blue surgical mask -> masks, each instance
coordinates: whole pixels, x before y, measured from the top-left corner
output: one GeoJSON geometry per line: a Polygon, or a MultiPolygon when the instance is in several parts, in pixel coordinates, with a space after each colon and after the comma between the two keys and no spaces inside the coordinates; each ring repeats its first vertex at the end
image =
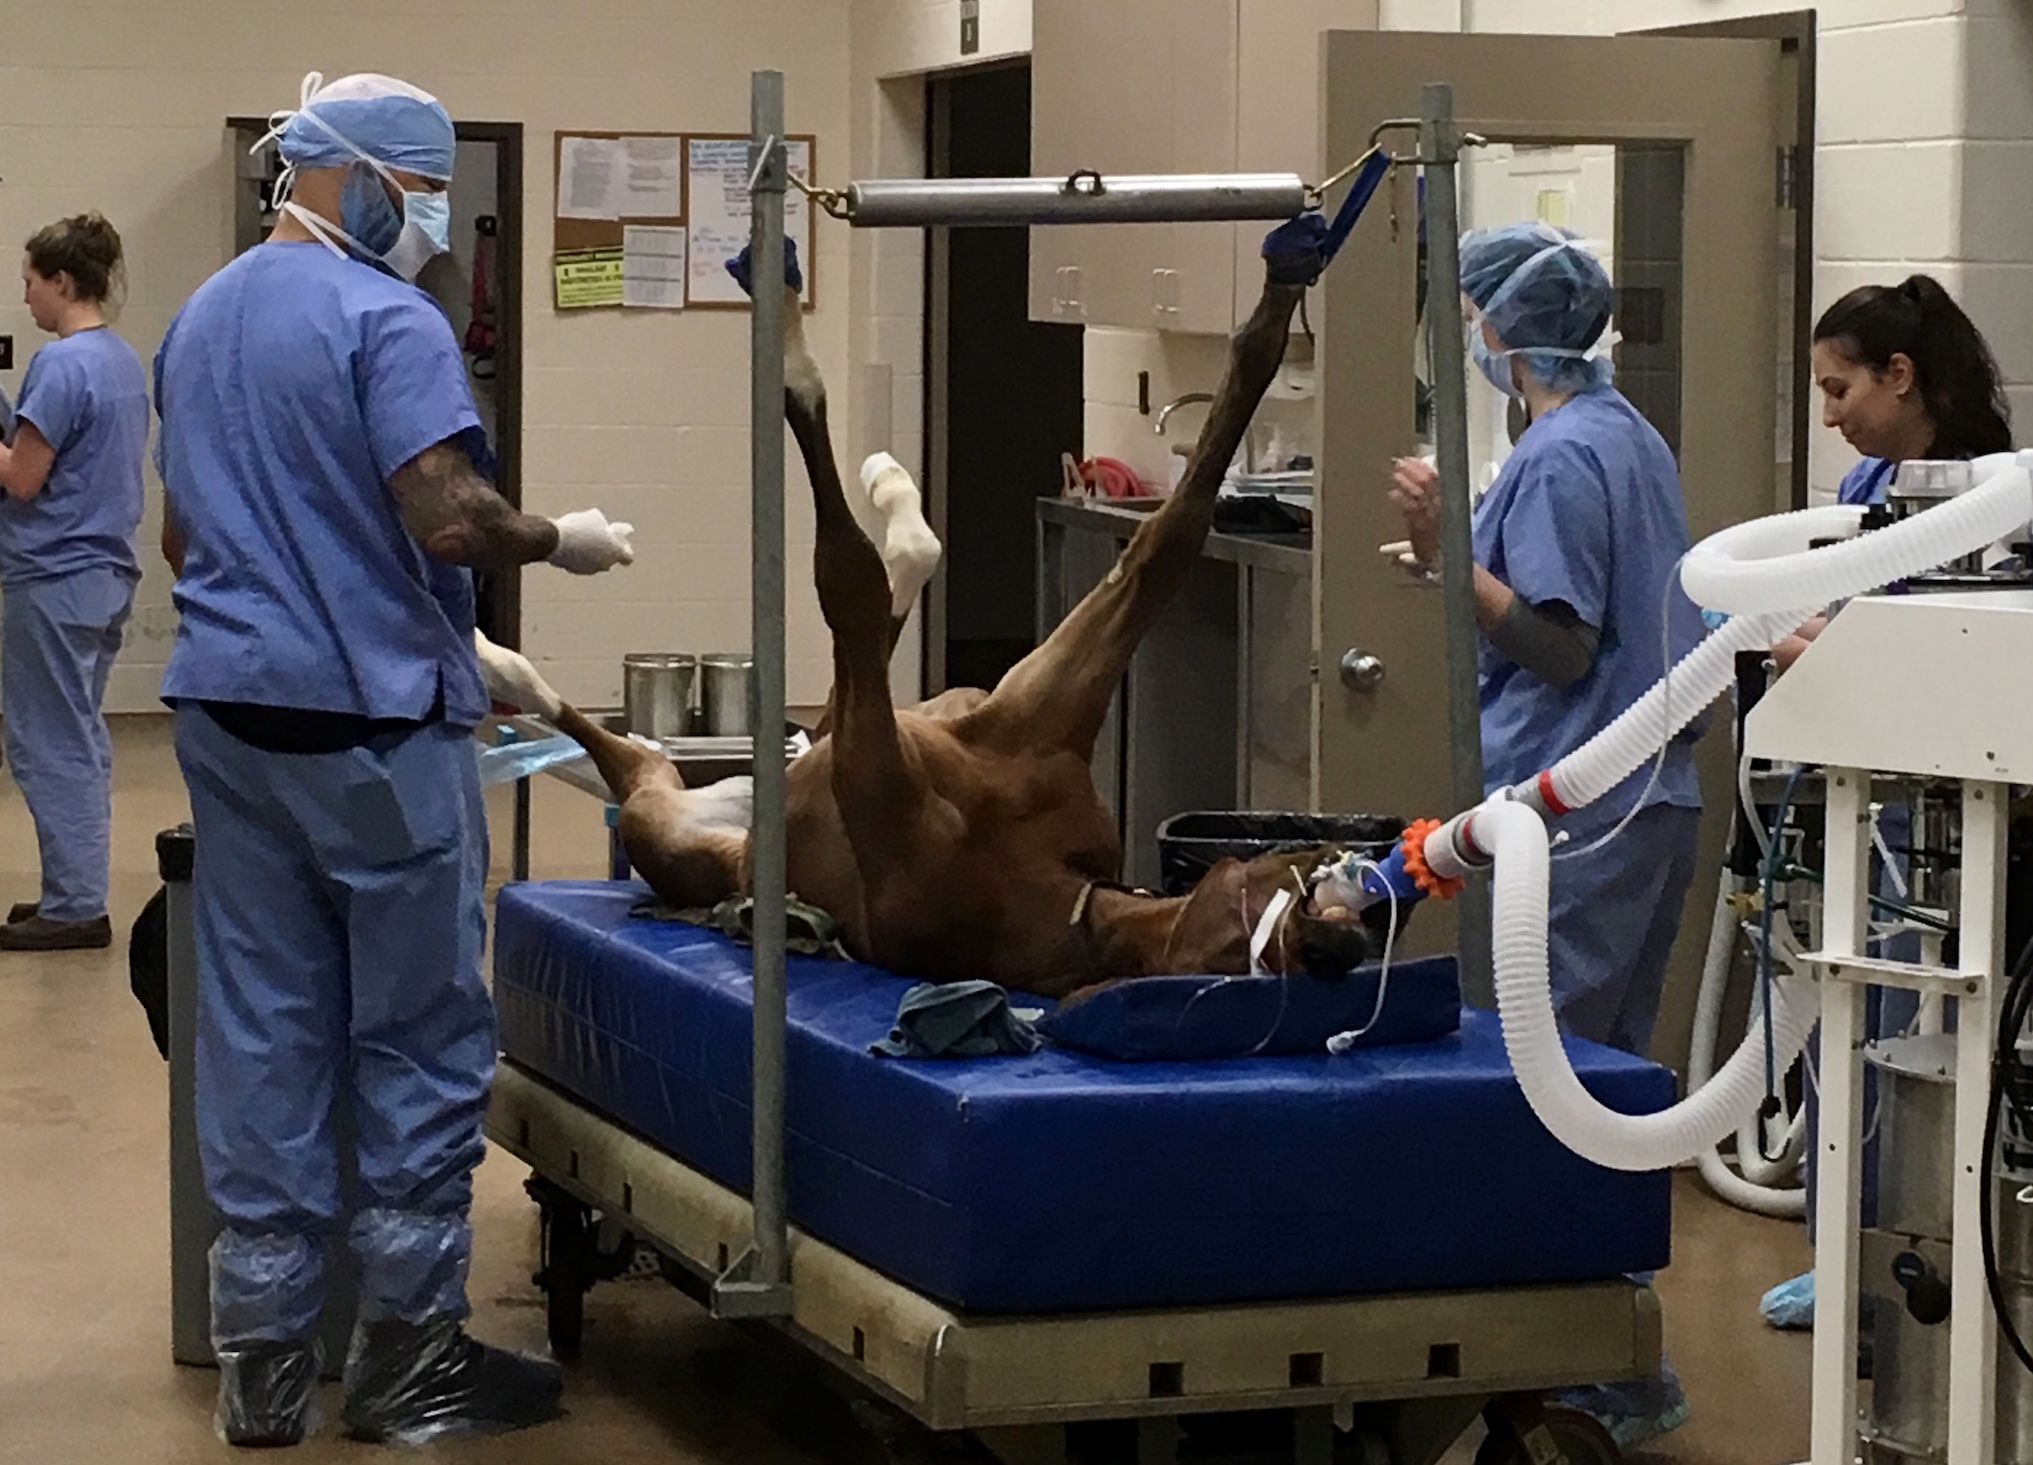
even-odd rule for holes
{"type": "Polygon", "coordinates": [[[1469,328],[1469,345],[1471,354],[1477,366],[1486,379],[1508,398],[1521,399],[1524,395],[1516,382],[1512,368],[1511,353],[1497,351],[1490,347],[1478,319],[1469,328]]]}
{"type": "Polygon", "coordinates": [[[395,246],[403,231],[404,217],[397,210],[378,171],[367,163],[356,163],[348,172],[342,189],[340,226],[358,247],[377,258],[395,246]]]}
{"type": "Polygon", "coordinates": [[[381,263],[401,278],[414,282],[427,262],[435,255],[449,250],[450,215],[449,198],[444,192],[406,192],[404,196],[406,217],[398,240],[380,255],[381,263]]]}
{"type": "Polygon", "coordinates": [[[447,252],[451,249],[450,240],[451,215],[449,195],[444,192],[409,192],[404,195],[406,224],[422,232],[439,253],[447,252]]]}

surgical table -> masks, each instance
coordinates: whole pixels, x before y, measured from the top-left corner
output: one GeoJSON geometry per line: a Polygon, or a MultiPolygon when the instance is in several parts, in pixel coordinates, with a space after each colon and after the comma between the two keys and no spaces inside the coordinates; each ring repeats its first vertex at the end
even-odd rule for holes
{"type": "MultiPolygon", "coordinates": [[[[918,1063],[871,1056],[909,982],[852,963],[790,960],[788,1159],[793,1237],[788,1335],[933,1431],[969,1431],[1003,1460],[1066,1460],[1069,1424],[1136,1420],[1138,1461],[1167,1460],[1192,1416],[1286,1410],[1298,1460],[1428,1465],[1495,1399],[1489,1461],[1527,1458],[1535,1390],[1647,1373],[1657,1364],[1660,1320],[1652,1291],[1625,1278],[1668,1260],[1669,1177],[1606,1172],[1572,1156],[1541,1129],[1511,1078],[1493,1015],[1469,1010],[1452,1040],[1354,1053],[1199,1064],[1116,1064],[1056,1049],[1025,1057],[918,1063]]],[[[544,1271],[555,1344],[576,1347],[583,1295],[600,1268],[597,1233],[652,1249],[671,1280],[700,1297],[749,1237],[749,954],[713,932],[632,916],[646,891],[626,881],[513,884],[500,895],[494,952],[503,1055],[487,1131],[532,1168],[546,1220],[544,1271]]],[[[1592,1092],[1631,1112],[1661,1108],[1674,1093],[1670,1073],[1622,1054],[1576,1043],[1575,1062],[1592,1092]]],[[[1560,1437],[1569,1459],[1614,1457],[1613,1445],[1560,1437]]]]}

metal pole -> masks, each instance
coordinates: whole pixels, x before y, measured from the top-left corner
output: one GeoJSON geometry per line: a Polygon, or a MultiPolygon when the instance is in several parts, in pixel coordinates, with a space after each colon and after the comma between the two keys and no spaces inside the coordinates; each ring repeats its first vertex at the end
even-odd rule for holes
{"type": "Polygon", "coordinates": [[[753,912],[752,1247],[714,1288],[714,1312],[721,1317],[781,1317],[790,1315],[785,1165],[786,1009],[785,956],[786,855],[785,765],[780,742],[785,724],[784,455],[784,374],[783,367],[785,147],[783,141],[783,77],[779,71],[758,71],[751,78],[752,492],[753,821],[751,846],[753,912]]]}
{"type": "MultiPolygon", "coordinates": [[[[1434,433],[1443,509],[1441,531],[1447,642],[1450,750],[1453,770],[1452,800],[1457,810],[1473,807],[1484,797],[1468,465],[1465,351],[1456,305],[1461,290],[1456,168],[1462,137],[1454,122],[1451,85],[1433,82],[1422,89],[1420,152],[1424,169],[1428,283],[1426,310],[1434,395],[1434,433]]],[[[1473,879],[1461,897],[1459,936],[1461,978],[1465,998],[1483,1006],[1494,1000],[1490,893],[1485,882],[1473,879]]]]}

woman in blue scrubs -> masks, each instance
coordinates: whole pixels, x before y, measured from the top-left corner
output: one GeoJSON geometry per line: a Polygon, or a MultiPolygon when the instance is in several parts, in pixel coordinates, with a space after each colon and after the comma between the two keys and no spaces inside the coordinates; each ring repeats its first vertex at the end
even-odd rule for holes
{"type": "MultiPolygon", "coordinates": [[[[1853,290],[1830,306],[1815,326],[1812,351],[1813,375],[1824,396],[1824,422],[1864,457],[1846,473],[1837,490],[1840,503],[1862,505],[1882,503],[1898,464],[1908,461],[1969,459],[2012,448],[2009,407],[1990,348],[1975,324],[1934,278],[1917,273],[1895,286],[1867,285],[1853,290]]],[[[1771,1288],[1761,1301],[1761,1313],[1773,1326],[1789,1329],[1811,1328],[1814,1293],[1812,1271],[1771,1288]]],[[[1915,994],[1888,988],[1871,991],[1866,1024],[1871,1037],[1900,1032],[1918,1010],[1915,994]]],[[[1878,827],[1888,848],[1898,851],[1910,845],[1910,809],[1900,801],[1882,807],[1878,827]]],[[[1828,622],[1819,615],[1774,648],[1774,661],[1782,671],[1799,658],[1828,622]]],[[[1814,1144],[1809,1142],[1806,1173],[1810,1226],[1817,1187],[1814,1144]]],[[[1809,1089],[1810,1137],[1818,1124],[1816,1095],[1809,1089]]]]}
{"type": "Polygon", "coordinates": [[[0,950],[39,951],[107,947],[112,935],[108,909],[112,752],[101,704],[140,576],[135,541],[143,507],[143,459],[150,420],[146,377],[135,351],[107,326],[106,313],[123,267],[120,236],[103,217],[91,212],[50,224],[28,240],[23,264],[24,298],[37,327],[58,337],[36,354],[27,372],[10,444],[0,449],[0,587],[4,587],[4,632],[0,634],[0,709],[5,716],[6,754],[37,829],[42,877],[39,900],[15,904],[0,932],[0,950]]]}
{"type": "MultiPolygon", "coordinates": [[[[1470,234],[1461,241],[1461,276],[1471,355],[1490,384],[1527,407],[1531,422],[1472,518],[1485,791],[1526,781],[1593,737],[1641,696],[1702,634],[1698,611],[1679,590],[1675,570],[1690,541],[1675,459],[1661,436],[1614,387],[1605,348],[1614,295],[1603,265],[1565,231],[1537,222],[1470,234]]],[[[1556,822],[1568,841],[1554,851],[1549,900],[1549,960],[1554,1007],[1565,1032],[1642,1055],[1649,1049],[1671,948],[1695,870],[1701,801],[1690,735],[1672,742],[1656,772],[1650,763],[1595,803],[1556,822]]],[[[1685,1393],[1669,1364],[1657,1377],[1572,1391],[1555,1401],[1594,1415],[1625,1448],[1677,1428],[1689,1417],[1685,1393]]],[[[1420,459],[1397,462],[1391,495],[1404,514],[1413,550],[1407,567],[1431,582],[1439,559],[1438,475],[1420,459]]]]}
{"type": "MultiPolygon", "coordinates": [[[[1815,326],[1812,351],[1814,377],[1824,396],[1824,422],[1864,457],[1841,480],[1837,497],[1842,504],[1881,504],[1898,462],[1916,460],[1968,459],[2012,448],[2009,408],[1989,346],[1968,316],[1933,277],[1916,273],[1896,286],[1868,285],[1853,290],[1832,305],[1815,326]]],[[[1819,616],[1774,649],[1781,670],[1791,665],[1827,622],[1819,616]]]]}
{"type": "MultiPolygon", "coordinates": [[[[1591,738],[1641,696],[1702,634],[1698,613],[1677,587],[1674,570],[1690,541],[1675,460],[1659,434],[1611,384],[1612,368],[1601,348],[1613,307],[1613,289],[1601,264],[1568,234],[1545,224],[1527,224],[1470,234],[1462,243],[1462,280],[1473,358],[1494,387],[1526,404],[1532,421],[1475,511],[1473,524],[1484,778],[1489,791],[1527,780],[1591,738]]],[[[1690,737],[1671,745],[1655,780],[1650,763],[1596,803],[1557,822],[1567,841],[1553,855],[1549,941],[1554,1004],[1565,1032],[1642,1055],[1649,1050],[1669,954],[1693,875],[1701,802],[1690,737]],[[1591,848],[1640,805],[1615,841],[1591,848]]],[[[1391,496],[1405,514],[1415,572],[1438,563],[1439,499],[1435,472],[1421,460],[1397,462],[1391,496]]]]}

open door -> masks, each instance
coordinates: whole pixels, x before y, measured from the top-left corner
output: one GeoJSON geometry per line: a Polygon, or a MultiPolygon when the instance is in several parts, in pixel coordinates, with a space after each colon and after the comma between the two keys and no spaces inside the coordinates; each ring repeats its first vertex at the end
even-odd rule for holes
{"type": "MultiPolygon", "coordinates": [[[[1494,144],[1466,154],[1460,170],[1464,228],[1542,217],[1602,242],[1619,294],[1619,384],[1677,450],[1693,537],[1775,508],[1777,261],[1781,231],[1775,177],[1780,118],[1789,100],[1777,40],[1334,32],[1324,37],[1324,159],[1336,163],[1359,155],[1380,120],[1417,116],[1424,82],[1451,82],[1459,124],[1494,144]]],[[[1422,451],[1415,412],[1419,274],[1414,178],[1399,168],[1323,283],[1319,359],[1322,467],[1314,548],[1318,647],[1316,792],[1319,808],[1421,814],[1451,813],[1443,603],[1379,558],[1378,545],[1402,537],[1402,523],[1384,494],[1392,455],[1422,451]],[[1338,669],[1351,649],[1376,658],[1384,675],[1343,679],[1338,669]]],[[[1515,429],[1494,392],[1471,370],[1471,469],[1477,489],[1493,478],[1515,429]]],[[[1732,787],[1724,731],[1704,746],[1705,870],[1715,869],[1732,787]]],[[[1414,930],[1420,948],[1452,946],[1452,907],[1424,912],[1414,930]]],[[[1713,899],[1712,875],[1690,898],[1690,910],[1705,913],[1713,899]]],[[[1684,928],[1671,986],[1683,980],[1682,958],[1700,939],[1684,928]]],[[[1455,302],[1431,302],[1453,328],[1455,302]]]]}

